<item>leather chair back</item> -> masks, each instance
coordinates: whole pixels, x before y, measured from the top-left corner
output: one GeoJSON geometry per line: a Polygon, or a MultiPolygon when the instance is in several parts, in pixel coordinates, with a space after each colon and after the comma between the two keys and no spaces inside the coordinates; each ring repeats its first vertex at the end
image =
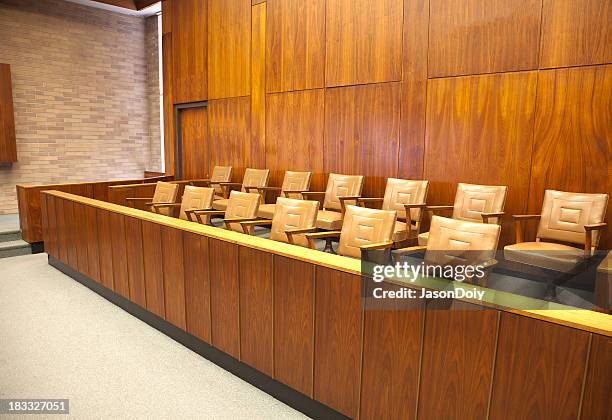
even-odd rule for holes
{"type": "Polygon", "coordinates": [[[433,216],[431,222],[425,260],[428,264],[445,265],[455,265],[460,264],[465,265],[482,263],[494,258],[501,230],[501,226],[497,224],[486,224],[479,222],[471,222],[437,216],[433,216]]]}
{"type": "Polygon", "coordinates": [[[362,193],[364,177],[360,175],[349,175],[333,174],[333,173],[329,175],[323,207],[324,209],[341,211],[342,208],[337,196],[358,196],[362,193]]]}
{"type": "Polygon", "coordinates": [[[185,220],[189,220],[186,215],[185,211],[187,210],[211,208],[214,195],[214,188],[190,186],[185,186],[179,214],[179,218],[185,220]]]}
{"type": "MultiPolygon", "coordinates": [[[[214,166],[210,179],[211,182],[231,182],[232,178],[233,168],[232,166],[214,166]]],[[[214,186],[216,196],[217,195],[222,196],[223,194],[223,190],[221,186],[218,185],[214,186]]]]}
{"type": "Polygon", "coordinates": [[[242,184],[243,186],[242,191],[247,193],[246,187],[262,187],[267,186],[268,182],[269,174],[269,169],[257,169],[247,168],[244,175],[242,184]]]}
{"type": "MultiPolygon", "coordinates": [[[[507,186],[494,186],[459,183],[457,187],[452,218],[459,220],[467,221],[482,222],[481,213],[492,213],[503,212],[504,208],[507,190],[507,186]]],[[[499,223],[499,218],[491,218],[490,223],[499,223]]]]}
{"type": "MultiPolygon", "coordinates": [[[[415,204],[424,203],[426,199],[428,187],[428,181],[424,180],[409,180],[388,178],[387,181],[382,209],[387,210],[396,210],[399,219],[406,219],[406,214],[404,204],[415,204]]],[[[412,221],[420,220],[423,209],[411,209],[410,216],[412,221]]]]}
{"type": "MultiPolygon", "coordinates": [[[[227,208],[225,212],[225,219],[240,218],[255,219],[259,208],[260,200],[260,194],[254,193],[248,193],[236,191],[232,191],[229,198],[227,208]]],[[[243,233],[240,223],[232,223],[230,226],[232,230],[243,233]]]]}
{"type": "MultiPolygon", "coordinates": [[[[319,201],[312,201],[278,197],[272,222],[270,239],[283,242],[288,242],[287,236],[284,232],[288,229],[303,229],[315,227],[319,205],[319,201]]],[[[294,235],[294,244],[308,247],[307,239],[302,235],[294,235]]]]}
{"type": "MultiPolygon", "coordinates": [[[[156,184],[154,195],[151,201],[153,203],[175,203],[176,201],[179,189],[179,184],[160,181],[156,184]]],[[[172,214],[172,208],[162,208],[158,213],[169,216],[172,214]]]]}
{"type": "Polygon", "coordinates": [[[337,254],[357,258],[361,258],[361,253],[360,246],[391,241],[392,236],[397,216],[396,210],[381,210],[349,205],[347,204],[337,254]]]}
{"type": "MultiPolygon", "coordinates": [[[[285,171],[283,182],[281,189],[283,191],[305,191],[309,190],[311,181],[311,172],[303,172],[285,171]]],[[[299,199],[301,198],[301,194],[289,194],[289,197],[299,199]]]]}
{"type": "MultiPolygon", "coordinates": [[[[537,238],[581,244],[585,245],[585,232],[584,225],[604,222],[608,200],[608,194],[594,194],[566,192],[551,190],[546,190],[537,234],[537,238]]],[[[596,247],[599,240],[599,232],[595,232],[593,236],[592,245],[596,247]]]]}

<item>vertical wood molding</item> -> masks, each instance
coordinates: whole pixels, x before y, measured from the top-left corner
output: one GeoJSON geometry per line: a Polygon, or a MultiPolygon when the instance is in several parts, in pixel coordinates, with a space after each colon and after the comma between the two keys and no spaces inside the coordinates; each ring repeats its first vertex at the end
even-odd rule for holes
{"type": "Polygon", "coordinates": [[[266,149],[266,32],[266,3],[262,3],[252,7],[251,42],[251,139],[246,144],[245,154],[248,158],[248,166],[259,168],[264,168],[266,159],[265,153],[266,149]]]}

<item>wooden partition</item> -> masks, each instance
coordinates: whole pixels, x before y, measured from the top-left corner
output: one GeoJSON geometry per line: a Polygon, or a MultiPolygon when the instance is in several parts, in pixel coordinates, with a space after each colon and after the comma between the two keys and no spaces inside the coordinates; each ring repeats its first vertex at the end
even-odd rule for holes
{"type": "MultiPolygon", "coordinates": [[[[612,316],[589,311],[526,311],[479,306],[461,301],[446,302],[399,301],[395,307],[363,307],[361,299],[361,287],[373,287],[371,283],[362,284],[360,261],[128,208],[61,192],[45,192],[41,201],[45,242],[51,262],[57,261],[226,354],[290,388],[349,417],[365,419],[396,418],[484,418],[591,419],[609,413],[609,393],[611,378],[612,316]]],[[[398,288],[397,284],[383,283],[383,288],[398,288]]]]}
{"type": "Polygon", "coordinates": [[[18,203],[20,224],[23,240],[29,243],[36,243],[43,240],[42,231],[41,202],[40,195],[42,191],[50,190],[63,191],[73,194],[98,200],[109,201],[109,193],[108,188],[114,185],[152,183],[159,181],[165,181],[174,179],[174,176],[165,176],[149,177],[145,179],[131,180],[122,180],[78,183],[64,184],[40,185],[16,185],[18,203]]]}

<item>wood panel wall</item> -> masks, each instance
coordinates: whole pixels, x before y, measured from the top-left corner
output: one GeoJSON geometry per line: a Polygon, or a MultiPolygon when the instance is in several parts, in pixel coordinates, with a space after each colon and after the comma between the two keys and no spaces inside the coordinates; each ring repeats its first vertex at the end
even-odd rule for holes
{"type": "Polygon", "coordinates": [[[363,286],[361,276],[278,255],[181,229],[181,225],[167,226],[139,218],[138,213],[124,214],[43,192],[41,206],[45,242],[49,255],[75,270],[244,363],[347,416],[360,419],[505,418],[538,419],[608,419],[612,341],[610,337],[504,311],[458,302],[389,299],[362,304],[362,287],[396,290],[399,286],[369,282],[363,286]],[[80,229],[86,220],[89,229],[80,229]]]}
{"type": "Polygon", "coordinates": [[[0,63],[0,164],[12,163],[17,161],[17,152],[15,128],[11,73],[9,64],[0,63]]]}
{"type": "MultiPolygon", "coordinates": [[[[513,238],[511,213],[539,212],[544,189],[551,188],[582,192],[609,192],[609,166],[612,131],[612,51],[612,4],[607,0],[275,0],[260,1],[225,0],[225,9],[219,10],[219,0],[208,0],[208,15],[204,18],[195,6],[192,13],[181,13],[190,28],[195,20],[207,28],[207,46],[191,38],[193,52],[208,51],[208,92],[192,100],[231,101],[238,97],[252,106],[232,104],[222,121],[209,112],[209,128],[224,133],[235,133],[236,140],[223,135],[210,137],[210,157],[201,167],[233,163],[239,178],[245,166],[267,167],[273,171],[272,183],[279,186],[285,169],[309,169],[315,172],[315,186],[319,190],[331,170],[366,175],[365,195],[382,196],[386,176],[431,180],[429,204],[452,204],[456,182],[509,185],[503,244],[513,238]]],[[[177,8],[175,0],[164,0],[166,10],[177,8]]],[[[609,228],[604,246],[612,243],[609,228]]],[[[173,60],[189,60],[175,54],[173,60]]],[[[176,95],[169,102],[182,102],[176,95]]],[[[171,26],[163,31],[173,35],[171,26]]]]}

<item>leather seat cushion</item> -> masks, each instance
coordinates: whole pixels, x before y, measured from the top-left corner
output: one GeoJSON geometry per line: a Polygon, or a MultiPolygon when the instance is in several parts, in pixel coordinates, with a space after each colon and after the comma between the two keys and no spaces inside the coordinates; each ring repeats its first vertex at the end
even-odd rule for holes
{"type": "Polygon", "coordinates": [[[259,207],[258,213],[258,217],[266,219],[273,219],[275,210],[276,204],[261,204],[259,207]]]}
{"type": "Polygon", "coordinates": [[[429,236],[429,232],[425,232],[418,235],[418,244],[421,246],[426,246],[428,243],[429,236]]]}
{"type": "Polygon", "coordinates": [[[326,230],[336,230],[341,229],[342,225],[342,213],[338,212],[326,210],[319,210],[317,217],[316,226],[318,228],[326,230]]]}
{"type": "Polygon", "coordinates": [[[228,201],[230,200],[226,199],[221,199],[217,200],[214,200],[213,203],[213,208],[216,210],[225,210],[227,209],[228,201]]]}
{"type": "Polygon", "coordinates": [[[504,248],[504,257],[508,260],[524,264],[548,269],[561,272],[568,272],[575,268],[575,266],[583,260],[584,256],[584,250],[569,246],[555,243],[545,242],[523,242],[518,244],[509,245],[504,248]]]}
{"type": "MultiPolygon", "coordinates": [[[[396,221],[394,228],[394,231],[392,235],[392,241],[396,242],[400,242],[405,240],[409,238],[408,237],[406,229],[406,222],[396,221]]],[[[411,230],[414,230],[414,227],[412,225],[411,230]]]]}

